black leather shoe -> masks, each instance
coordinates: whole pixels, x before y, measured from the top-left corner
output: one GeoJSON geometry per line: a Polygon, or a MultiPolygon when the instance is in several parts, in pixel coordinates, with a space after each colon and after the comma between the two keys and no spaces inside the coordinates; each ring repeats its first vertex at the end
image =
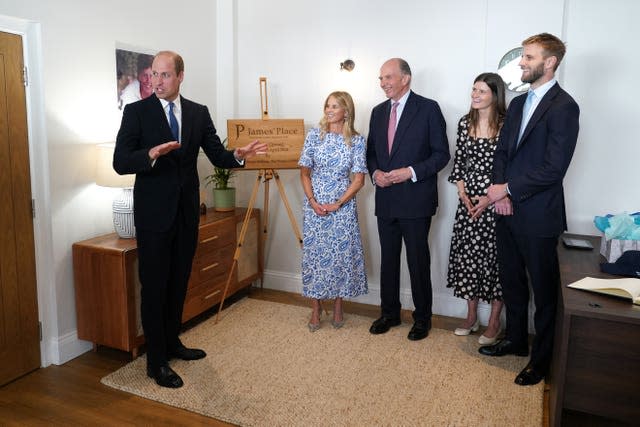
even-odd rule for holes
{"type": "Polygon", "coordinates": [[[401,324],[401,320],[397,319],[387,318],[383,316],[373,322],[370,328],[369,332],[372,334],[382,334],[387,332],[392,327],[397,326],[401,324]]]}
{"type": "Polygon", "coordinates": [[[180,376],[168,366],[165,365],[158,368],[155,372],[147,366],[147,374],[149,377],[154,379],[157,384],[163,387],[172,388],[179,388],[183,386],[183,382],[180,376]]]}
{"type": "Polygon", "coordinates": [[[200,349],[191,349],[183,346],[178,348],[170,353],[170,357],[173,359],[190,360],[197,360],[206,357],[206,353],[200,349]]]}
{"type": "Polygon", "coordinates": [[[430,322],[422,321],[416,321],[408,334],[407,339],[414,341],[421,340],[427,337],[431,326],[430,322]]]}
{"type": "Polygon", "coordinates": [[[535,369],[530,363],[515,377],[514,383],[522,386],[539,384],[538,383],[544,378],[544,374],[535,369]]]}
{"type": "Polygon", "coordinates": [[[504,339],[493,345],[481,346],[478,351],[482,354],[488,356],[502,356],[511,354],[519,356],[528,356],[528,347],[517,347],[509,340],[504,339]]]}

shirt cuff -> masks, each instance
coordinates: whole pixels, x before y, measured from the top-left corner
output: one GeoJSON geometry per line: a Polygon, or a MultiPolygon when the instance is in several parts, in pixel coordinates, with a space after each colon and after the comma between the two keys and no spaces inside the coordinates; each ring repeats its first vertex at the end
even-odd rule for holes
{"type": "Polygon", "coordinates": [[[412,176],[411,180],[415,183],[416,181],[417,183],[417,179],[416,174],[413,168],[414,167],[409,166],[408,168],[410,169],[412,176]]]}

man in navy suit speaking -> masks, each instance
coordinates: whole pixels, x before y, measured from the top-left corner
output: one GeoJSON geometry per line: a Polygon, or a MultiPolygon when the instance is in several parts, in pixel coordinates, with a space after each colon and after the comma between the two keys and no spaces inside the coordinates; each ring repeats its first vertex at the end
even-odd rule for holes
{"type": "Polygon", "coordinates": [[[520,64],[523,82],[531,84],[528,93],[515,98],[509,105],[494,158],[493,183],[487,193],[489,201],[494,203],[498,216],[496,228],[499,269],[506,309],[506,338],[493,345],[481,347],[479,353],[490,356],[499,356],[510,354],[525,356],[529,355],[528,334],[529,277],[536,307],[534,318],[535,333],[529,364],[516,376],[515,383],[521,385],[537,384],[548,372],[551,362],[560,274],[556,248],[559,237],[567,228],[562,181],[573,157],[579,129],[579,107],[572,97],[560,87],[555,78],[555,73],[566,51],[564,43],[552,34],[542,33],[523,40],[523,52],[520,64]]]}
{"type": "Polygon", "coordinates": [[[172,359],[195,360],[206,357],[205,351],[185,347],[178,337],[187,287],[197,243],[199,219],[199,179],[197,171],[197,157],[201,148],[214,165],[226,168],[242,167],[244,159],[266,151],[266,144],[256,141],[231,151],[224,148],[218,136],[207,107],[182,97],[179,92],[184,76],[184,61],[176,52],[162,51],[155,55],[152,65],[152,83],[154,94],[142,100],[129,104],[125,107],[120,129],[117,136],[113,165],[118,174],[136,174],[134,190],[134,219],[136,228],[141,289],[141,317],[147,348],[147,374],[163,387],[176,388],[184,385],[180,376],[170,368],[168,362],[172,359]]]}
{"type": "Polygon", "coordinates": [[[368,169],[376,189],[375,204],[381,250],[380,282],[381,292],[381,317],[372,323],[370,330],[371,334],[382,334],[401,323],[400,282],[400,259],[402,243],[404,239],[414,307],[413,317],[414,323],[408,335],[409,340],[420,340],[426,338],[431,327],[432,299],[428,237],[432,217],[435,213],[438,204],[437,185],[437,174],[448,162],[450,158],[445,121],[438,104],[411,91],[411,70],[405,59],[393,58],[383,64],[380,71],[380,85],[388,100],[376,106],[372,111],[367,146],[367,157],[368,169]]]}

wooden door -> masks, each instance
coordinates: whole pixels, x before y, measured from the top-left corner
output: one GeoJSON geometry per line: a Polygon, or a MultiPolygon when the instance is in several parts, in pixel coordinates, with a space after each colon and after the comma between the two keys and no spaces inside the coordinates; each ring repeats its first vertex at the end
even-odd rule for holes
{"type": "Polygon", "coordinates": [[[0,386],[40,367],[39,328],[36,285],[34,239],[31,195],[25,88],[23,80],[22,36],[0,32],[0,386]]]}

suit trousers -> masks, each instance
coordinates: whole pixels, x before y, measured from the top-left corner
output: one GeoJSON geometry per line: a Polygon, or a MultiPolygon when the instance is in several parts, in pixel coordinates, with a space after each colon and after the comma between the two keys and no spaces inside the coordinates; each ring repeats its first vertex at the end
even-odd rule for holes
{"type": "Polygon", "coordinates": [[[137,230],[139,273],[141,284],[141,317],[147,349],[147,366],[154,370],[168,362],[170,353],[182,345],[178,337],[182,321],[183,307],[197,242],[198,226],[187,226],[180,208],[172,227],[167,232],[159,232],[141,229],[137,230]]]}
{"type": "Polygon", "coordinates": [[[557,249],[558,237],[536,237],[514,234],[510,229],[507,220],[497,220],[496,230],[499,270],[506,310],[506,339],[510,340],[518,347],[528,347],[528,310],[530,293],[527,278],[527,273],[530,280],[535,306],[534,322],[535,332],[531,352],[531,363],[535,369],[546,375],[550,366],[552,355],[560,277],[557,249]]]}
{"type": "Polygon", "coordinates": [[[432,217],[406,219],[378,217],[377,221],[381,248],[380,284],[381,288],[381,315],[388,318],[399,319],[401,307],[400,298],[400,276],[402,241],[404,240],[411,285],[412,297],[415,308],[413,315],[414,321],[430,321],[432,314],[432,285],[430,273],[430,255],[428,243],[428,236],[432,217]]]}

